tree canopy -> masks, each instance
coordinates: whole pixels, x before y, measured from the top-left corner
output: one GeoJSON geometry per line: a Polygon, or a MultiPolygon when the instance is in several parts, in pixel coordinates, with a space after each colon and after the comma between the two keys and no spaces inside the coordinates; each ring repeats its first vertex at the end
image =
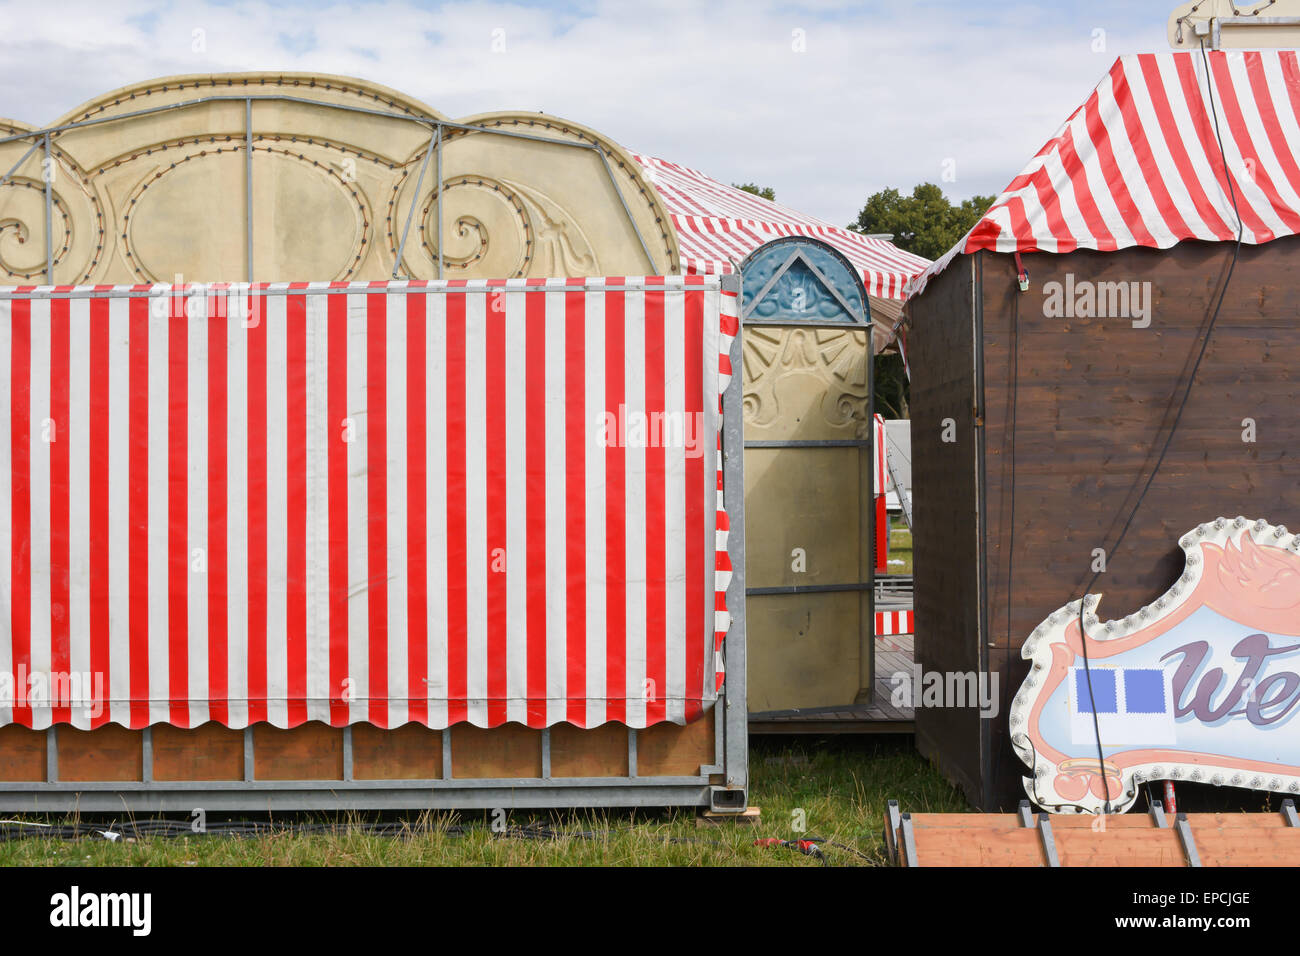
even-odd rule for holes
{"type": "Polygon", "coordinates": [[[857,218],[848,228],[863,234],[893,234],[892,242],[900,248],[931,260],[939,258],[965,235],[993,203],[995,196],[976,196],[954,205],[944,194],[940,187],[931,183],[922,183],[914,188],[910,196],[903,195],[898,189],[888,188],[869,197],[857,218]]]}
{"type": "Polygon", "coordinates": [[[753,183],[740,184],[732,183],[733,187],[760,197],[770,201],[775,201],[775,192],[773,188],[765,186],[762,187],[753,183]]]}

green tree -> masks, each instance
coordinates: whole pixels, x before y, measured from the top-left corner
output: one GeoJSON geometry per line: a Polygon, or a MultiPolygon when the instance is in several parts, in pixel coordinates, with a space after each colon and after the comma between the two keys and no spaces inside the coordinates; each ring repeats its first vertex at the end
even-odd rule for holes
{"type": "Polygon", "coordinates": [[[898,189],[888,188],[869,197],[856,220],[847,227],[851,230],[866,234],[892,234],[894,244],[900,248],[932,260],[941,257],[967,233],[994,202],[995,196],[976,196],[954,205],[946,196],[940,187],[931,183],[924,183],[915,187],[910,196],[902,195],[898,189]]]}
{"type": "Polygon", "coordinates": [[[887,419],[910,419],[909,403],[910,389],[902,359],[897,352],[874,355],[874,403],[876,413],[887,419]]]}
{"type": "Polygon", "coordinates": [[[775,201],[775,190],[771,187],[761,187],[754,183],[740,184],[732,183],[733,187],[760,197],[770,201],[775,201]]]}

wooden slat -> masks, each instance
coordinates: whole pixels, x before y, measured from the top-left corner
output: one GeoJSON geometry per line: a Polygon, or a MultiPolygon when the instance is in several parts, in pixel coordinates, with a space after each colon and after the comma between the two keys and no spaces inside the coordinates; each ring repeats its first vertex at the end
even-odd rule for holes
{"type": "Polygon", "coordinates": [[[116,724],[107,724],[93,731],[82,731],[67,725],[60,725],[57,730],[58,774],[60,781],[107,781],[111,782],[138,781],[142,779],[142,743],[140,731],[128,729],[116,724]]]}
{"type": "Polygon", "coordinates": [[[662,723],[637,732],[638,776],[689,776],[698,774],[702,765],[714,763],[714,720],[719,708],[714,709],[686,726],[662,723]]]}
{"type": "Polygon", "coordinates": [[[1038,830],[1002,828],[973,829],[936,828],[915,833],[917,860],[911,864],[930,867],[961,866],[1042,866],[1046,863],[1038,830]]]}
{"type": "Polygon", "coordinates": [[[314,721],[287,730],[263,724],[254,727],[255,777],[264,780],[343,780],[343,730],[314,721]]]}
{"type": "Polygon", "coordinates": [[[0,781],[9,782],[41,781],[45,779],[47,758],[45,732],[16,725],[11,725],[0,728],[0,781]]]}
{"type": "Polygon", "coordinates": [[[1172,829],[1109,827],[1104,830],[1057,827],[1053,818],[1053,832],[1058,855],[1062,866],[1088,866],[1121,867],[1133,866],[1186,867],[1186,858],[1176,831],[1172,829]]]}
{"type": "Polygon", "coordinates": [[[585,777],[626,776],[628,772],[628,729],[624,724],[610,723],[587,731],[564,723],[554,725],[550,731],[551,777],[585,777]]]}
{"type": "Polygon", "coordinates": [[[152,727],[153,775],[156,781],[242,780],[244,775],[243,742],[244,734],[242,730],[228,728],[216,723],[209,723],[193,729],[184,729],[162,724],[152,727]]]}
{"type": "Polygon", "coordinates": [[[489,729],[463,725],[452,728],[451,737],[452,759],[452,774],[454,778],[540,778],[542,774],[542,731],[512,723],[489,729]]]}
{"type": "Polygon", "coordinates": [[[430,729],[420,724],[410,723],[398,728],[387,730],[363,723],[352,726],[353,778],[360,780],[414,779],[440,779],[442,771],[442,731],[430,729]]]}
{"type": "Polygon", "coordinates": [[[1193,826],[1192,833],[1202,866],[1242,866],[1257,867],[1300,866],[1300,828],[1254,828],[1193,826]]]}

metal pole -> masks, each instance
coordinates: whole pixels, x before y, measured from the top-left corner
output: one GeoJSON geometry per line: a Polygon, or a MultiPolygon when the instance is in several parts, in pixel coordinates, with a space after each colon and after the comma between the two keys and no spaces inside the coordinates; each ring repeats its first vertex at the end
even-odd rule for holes
{"type": "Polygon", "coordinates": [[[52,211],[52,190],[53,168],[51,157],[49,132],[43,136],[44,156],[44,164],[42,172],[42,177],[44,181],[44,198],[46,275],[47,285],[54,285],[53,274],[52,211]]]}
{"type": "Polygon", "coordinates": [[[437,156],[437,163],[436,172],[438,184],[436,204],[437,236],[437,279],[443,279],[443,261],[444,257],[443,234],[443,200],[444,186],[442,153],[443,137],[439,135],[436,142],[437,156]]]}
{"type": "Polygon", "coordinates": [[[422,185],[429,162],[435,147],[441,138],[441,126],[436,126],[421,166],[415,190],[411,200],[392,272],[392,278],[396,279],[403,259],[404,250],[413,216],[421,195],[422,185]]]}
{"type": "Polygon", "coordinates": [[[2,176],[0,176],[0,185],[4,185],[26,161],[41,145],[39,141],[34,143],[12,167],[2,176]]]}
{"type": "Polygon", "coordinates": [[[601,160],[610,181],[647,260],[651,274],[658,272],[658,266],[652,256],[619,186],[602,148],[598,145],[593,147],[601,160]]]}
{"type": "Polygon", "coordinates": [[[253,248],[253,185],[252,160],[253,142],[252,119],[252,98],[245,98],[245,132],[246,160],[245,164],[246,180],[246,263],[247,281],[251,284],[254,279],[253,248]]]}

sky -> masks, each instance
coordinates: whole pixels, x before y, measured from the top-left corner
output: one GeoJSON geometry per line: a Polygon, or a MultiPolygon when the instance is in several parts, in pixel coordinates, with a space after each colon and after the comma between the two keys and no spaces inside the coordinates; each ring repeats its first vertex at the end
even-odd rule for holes
{"type": "Polygon", "coordinates": [[[718,180],[771,185],[782,204],[842,225],[852,221],[869,195],[887,186],[907,191],[920,182],[938,182],[952,199],[999,193],[1092,90],[1118,55],[1166,50],[1165,22],[1176,0],[1106,0],[1029,3],[968,0],[770,3],[761,0],[489,2],[329,2],[81,0],[0,3],[0,115],[42,126],[111,89],[166,75],[260,70],[322,72],[357,76],[395,88],[454,118],[495,110],[544,111],[591,127],[629,148],[701,169],[718,180]]]}

